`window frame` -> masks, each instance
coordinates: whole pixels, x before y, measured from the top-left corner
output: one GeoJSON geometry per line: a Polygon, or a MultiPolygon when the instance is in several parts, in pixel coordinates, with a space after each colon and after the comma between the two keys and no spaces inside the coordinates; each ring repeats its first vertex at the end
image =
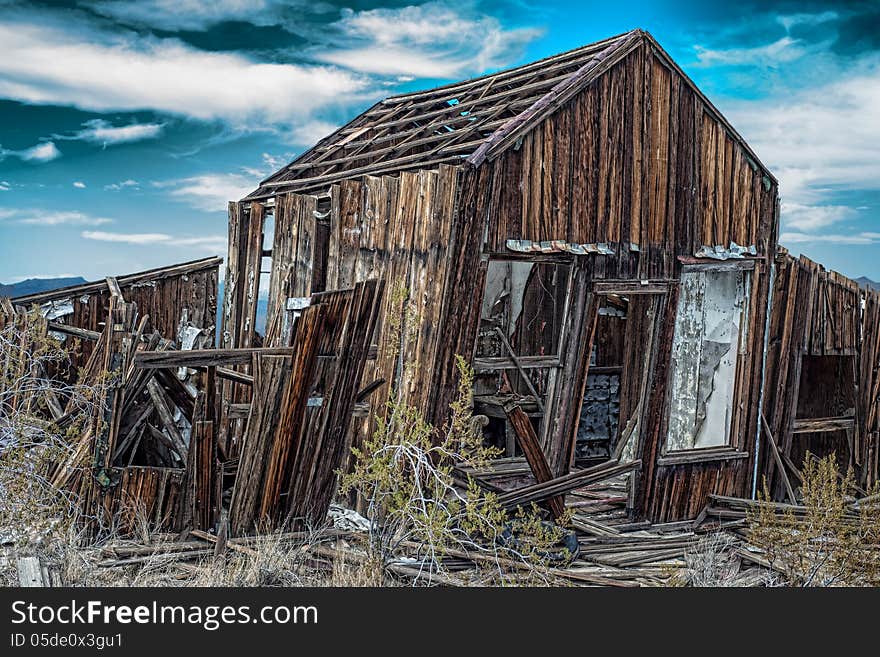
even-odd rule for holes
{"type": "MultiPolygon", "coordinates": [[[[516,353],[517,364],[511,356],[480,356],[477,352],[477,342],[479,338],[479,328],[474,345],[473,367],[477,370],[524,369],[559,369],[563,367],[562,356],[565,352],[568,336],[566,329],[571,309],[575,267],[575,257],[567,254],[491,254],[485,257],[486,274],[488,278],[488,269],[491,262],[524,262],[534,264],[550,264],[567,267],[567,279],[564,284],[565,288],[564,304],[560,318],[557,348],[555,354],[540,356],[524,356],[516,353]]],[[[480,322],[482,322],[482,307],[486,291],[485,281],[480,298],[480,322]]]]}
{"type": "MultiPolygon", "coordinates": [[[[687,463],[744,459],[749,458],[749,453],[745,449],[745,436],[743,430],[739,430],[734,436],[733,414],[726,432],[724,444],[680,449],[670,449],[668,445],[672,398],[672,382],[676,373],[674,367],[670,345],[670,365],[667,377],[660,450],[657,461],[658,465],[673,465],[687,463]]],[[[736,272],[744,276],[745,296],[739,330],[738,341],[738,351],[733,376],[733,392],[732,405],[736,412],[742,412],[737,406],[742,393],[742,386],[751,383],[741,381],[742,372],[741,361],[742,354],[747,351],[752,329],[751,325],[754,288],[754,276],[755,262],[752,258],[712,262],[685,263],[680,271],[679,284],[682,276],[689,273],[712,272],[736,272]]],[[[674,340],[679,318],[677,301],[671,340],[674,340]]]]}

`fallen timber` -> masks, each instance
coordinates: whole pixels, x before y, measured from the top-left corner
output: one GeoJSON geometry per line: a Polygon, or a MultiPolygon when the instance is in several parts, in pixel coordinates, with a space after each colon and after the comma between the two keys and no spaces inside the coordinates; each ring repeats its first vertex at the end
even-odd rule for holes
{"type": "MultiPolygon", "coordinates": [[[[50,333],[87,343],[91,349],[77,383],[96,387],[99,397],[69,453],[52,467],[49,477],[54,485],[82,499],[80,510],[92,535],[112,524],[129,532],[142,514],[156,530],[214,529],[228,522],[233,536],[277,525],[320,524],[334,495],[336,472],[347,452],[346,428],[358,402],[370,396],[376,384],[360,390],[356,384],[373,349],[372,338],[385,284],[371,281],[317,295],[313,303],[291,318],[286,346],[272,348],[201,349],[212,344],[214,310],[211,304],[194,313],[191,306],[164,308],[164,312],[180,311],[183,318],[202,317],[207,326],[182,325],[174,341],[147,330],[152,318],[139,315],[137,304],[125,299],[132,285],[142,294],[164,290],[152,282],[192,276],[195,267],[216,266],[216,259],[121,277],[3,303],[0,327],[23,328],[35,322],[30,340],[48,339],[50,333]],[[33,303],[64,301],[70,295],[105,294],[108,300],[101,332],[28,315],[33,303]],[[239,387],[231,391],[247,402],[221,397],[218,379],[239,387]],[[244,434],[223,443],[220,437],[239,421],[244,434]],[[185,341],[186,334],[200,339],[185,341]]],[[[65,408],[53,395],[51,385],[41,385],[20,403],[39,409],[39,422],[73,422],[76,408],[65,408]]],[[[196,296],[209,302],[216,298],[216,277],[198,279],[209,287],[196,296]]]]}

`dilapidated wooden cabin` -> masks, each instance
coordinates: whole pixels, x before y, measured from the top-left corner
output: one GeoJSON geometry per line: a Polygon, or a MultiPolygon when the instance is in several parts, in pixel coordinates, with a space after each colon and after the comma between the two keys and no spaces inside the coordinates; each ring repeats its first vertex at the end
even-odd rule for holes
{"type": "MultiPolygon", "coordinates": [[[[524,435],[532,432],[553,477],[614,458],[635,462],[628,495],[632,517],[659,522],[695,517],[705,506],[710,493],[750,497],[755,474],[770,286],[778,232],[777,182],[737,132],[648,33],[637,30],[521,67],[426,91],[386,98],[316,144],[238,203],[231,203],[222,347],[284,346],[289,318],[310,294],[378,277],[389,289],[383,301],[376,338],[376,359],[368,363],[362,383],[385,382],[373,405],[383,402],[390,386],[437,424],[443,422],[457,385],[455,354],[462,354],[475,367],[474,402],[486,439],[508,451],[485,481],[504,489],[504,481],[528,480],[518,458],[524,435]],[[270,293],[267,327],[256,327],[257,294],[267,275],[270,293]],[[390,331],[384,321],[396,306],[413,330],[390,331]]],[[[356,421],[353,434],[370,430],[356,421]]]]}
{"type": "Polygon", "coordinates": [[[776,262],[766,361],[762,456],[758,469],[759,489],[765,484],[776,499],[794,500],[802,478],[803,462],[808,458],[835,455],[841,472],[852,470],[863,493],[875,485],[878,477],[878,448],[880,444],[880,292],[859,287],[856,282],[802,256],[796,260],[781,247],[776,262]]]}

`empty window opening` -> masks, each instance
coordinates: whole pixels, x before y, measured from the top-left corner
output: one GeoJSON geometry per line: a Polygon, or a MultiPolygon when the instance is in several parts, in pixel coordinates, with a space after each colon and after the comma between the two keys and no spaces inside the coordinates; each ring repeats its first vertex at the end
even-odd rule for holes
{"type": "Polygon", "coordinates": [[[851,445],[855,424],[856,388],[856,362],[854,356],[821,356],[803,355],[801,361],[801,372],[795,418],[793,422],[791,447],[789,457],[794,464],[800,467],[809,452],[821,458],[834,453],[841,469],[846,470],[852,457],[851,445]]]}
{"type": "Polygon", "coordinates": [[[502,448],[507,456],[520,455],[514,431],[507,420],[505,405],[516,404],[528,415],[538,436],[545,430],[544,414],[559,363],[563,324],[571,270],[569,262],[507,260],[489,260],[482,302],[480,326],[476,346],[474,393],[475,413],[484,416],[483,431],[487,443],[502,448]]]}
{"type": "Polygon", "coordinates": [[[671,370],[668,432],[665,446],[667,452],[732,445],[731,422],[735,407],[734,400],[737,366],[747,335],[750,274],[743,269],[685,268],[681,277],[671,356],[671,370]]]}
{"type": "Polygon", "coordinates": [[[491,260],[488,267],[481,311],[480,329],[477,346],[477,357],[521,358],[559,356],[561,329],[570,274],[570,265],[557,263],[491,260]]]}
{"type": "Polygon", "coordinates": [[[258,293],[256,315],[254,327],[255,333],[259,335],[261,339],[266,335],[269,290],[271,282],[273,261],[272,256],[275,229],[274,212],[268,212],[264,217],[262,247],[263,251],[260,263],[260,280],[258,293]]]}
{"type": "Polygon", "coordinates": [[[316,242],[314,250],[311,293],[326,291],[328,261],[330,237],[330,204],[329,199],[320,199],[315,215],[316,221],[315,238],[316,242]]]}
{"type": "Polygon", "coordinates": [[[628,301],[619,297],[604,297],[598,311],[596,334],[594,339],[577,432],[575,457],[579,463],[597,460],[604,461],[610,457],[613,447],[612,443],[618,434],[620,406],[620,383],[624,359],[624,339],[626,331],[628,301]]]}

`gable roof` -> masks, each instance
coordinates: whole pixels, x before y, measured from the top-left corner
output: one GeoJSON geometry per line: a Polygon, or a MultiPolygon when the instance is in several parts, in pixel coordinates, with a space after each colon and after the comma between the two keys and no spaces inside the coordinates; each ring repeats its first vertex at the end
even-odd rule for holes
{"type": "Polygon", "coordinates": [[[423,91],[393,96],[381,101],[320,141],[289,164],[262,181],[259,188],[243,200],[265,199],[279,192],[293,191],[298,192],[314,191],[339,180],[367,175],[378,175],[466,162],[476,166],[495,157],[582,89],[647,40],[656,50],[685,80],[767,175],[772,176],[738,134],[647,32],[638,29],[515,68],[423,91]]]}

